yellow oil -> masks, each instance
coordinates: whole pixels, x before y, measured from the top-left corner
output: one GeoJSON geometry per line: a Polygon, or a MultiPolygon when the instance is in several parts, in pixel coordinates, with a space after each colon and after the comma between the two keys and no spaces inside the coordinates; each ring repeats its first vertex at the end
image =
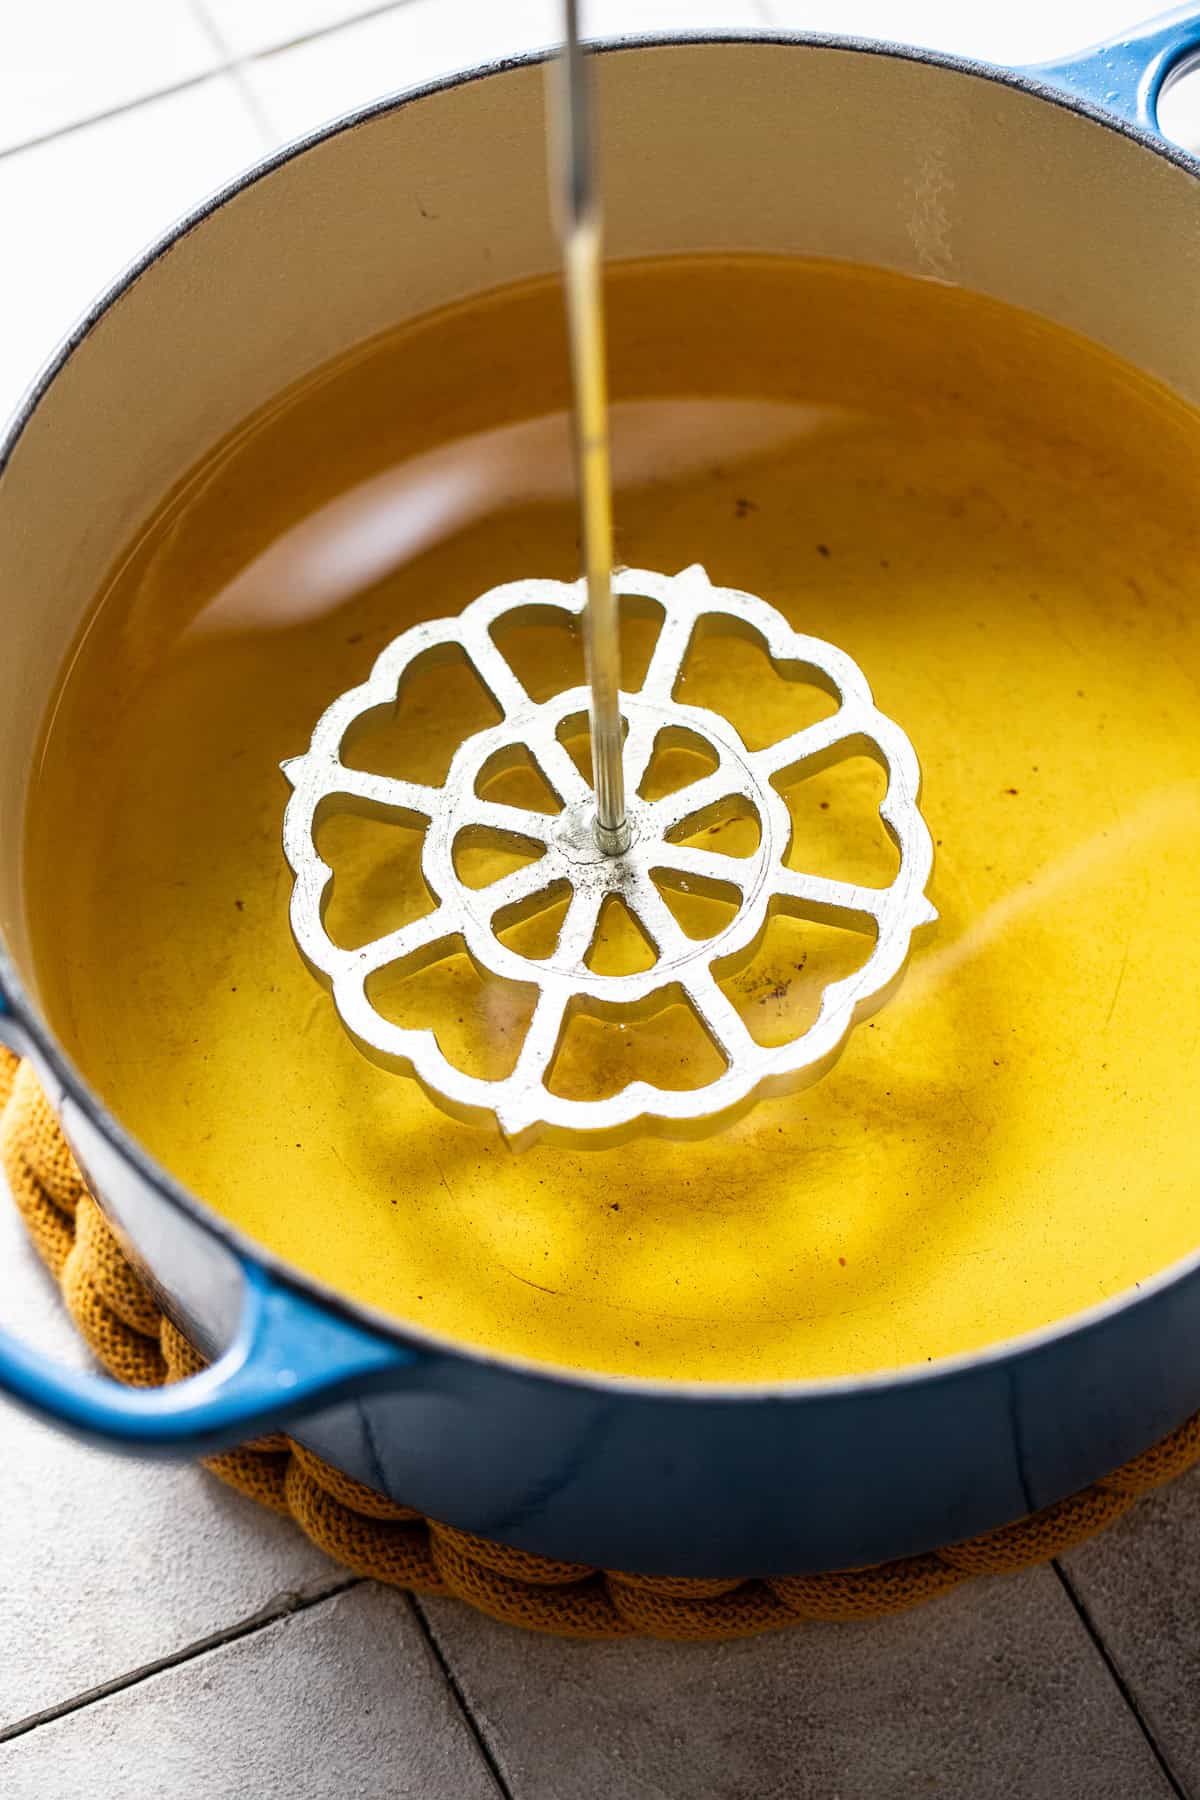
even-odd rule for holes
{"type": "MultiPolygon", "coordinates": [[[[576,574],[560,297],[551,283],[507,291],[402,329],[290,393],[189,474],[112,572],[50,708],[27,824],[28,901],[46,1005],[69,1050],[123,1122],[208,1203],[300,1267],[429,1330],[551,1363],[641,1375],[725,1380],[824,1377],[926,1361],[1045,1324],[1131,1286],[1200,1241],[1194,1098],[1200,1061],[1199,420],[1137,373],[1056,328],[965,293],[845,266],[716,259],[623,267],[609,281],[619,557],[667,573],[701,559],[715,581],[749,589],[853,656],[921,756],[941,922],[894,998],[815,1089],[762,1105],[715,1139],[591,1152],[547,1145],[516,1155],[494,1134],[446,1119],[410,1080],[378,1070],[356,1052],[290,938],[280,830],[287,789],[278,767],[394,635],[509,578],[576,574]]],[[[482,1074],[511,1067],[528,994],[490,990],[464,960],[378,991],[391,1017],[434,1024],[449,1055],[482,1074]]],[[[332,932],[358,942],[424,908],[414,831],[334,818],[321,843],[335,870],[332,932]]],[[[853,762],[791,792],[798,864],[851,879],[887,881],[895,861],[877,820],[879,771],[853,762]]],[[[708,1079],[705,1043],[670,1013],[636,1028],[577,1021],[554,1074],[561,1091],[586,1098],[642,1073],[672,1085],[708,1079]]],[[[823,984],[865,953],[862,939],[791,923],[728,988],[760,1042],[795,1035],[823,984]]],[[[455,740],[493,717],[465,670],[426,674],[359,759],[436,780],[455,740]]],[[[685,671],[680,696],[723,707],[754,743],[780,735],[814,699],[776,679],[753,645],[705,642],[685,671]]],[[[578,645],[529,627],[507,646],[532,688],[546,693],[578,679],[578,645]]],[[[645,950],[625,920],[609,917],[599,966],[632,967],[645,950]]],[[[623,621],[628,686],[649,653],[648,623],[623,621]]],[[[652,772],[664,787],[703,766],[685,746],[652,772]]],[[[463,849],[463,879],[496,873],[495,852],[463,849]]],[[[730,849],[753,824],[725,820],[730,849]]]]}

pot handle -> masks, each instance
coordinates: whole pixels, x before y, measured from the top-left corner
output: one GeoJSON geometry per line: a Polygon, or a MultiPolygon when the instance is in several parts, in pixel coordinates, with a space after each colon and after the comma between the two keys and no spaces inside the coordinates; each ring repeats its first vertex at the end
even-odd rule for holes
{"type": "MultiPolygon", "coordinates": [[[[104,1375],[74,1369],[46,1357],[9,1332],[0,1328],[0,1391],[46,1419],[100,1445],[150,1456],[210,1454],[279,1429],[281,1425],[341,1400],[395,1384],[398,1376],[424,1360],[416,1351],[339,1317],[254,1263],[241,1263],[242,1299],[239,1324],[229,1347],[203,1372],[157,1389],[132,1389],[104,1375]]],[[[11,1006],[0,971],[0,1041],[25,1056],[32,1048],[17,1012],[11,1006]]]]}
{"type": "Polygon", "coordinates": [[[1175,8],[1126,33],[1058,61],[1027,66],[1015,72],[1048,87],[1065,92],[1130,125],[1161,136],[1156,109],[1165,84],[1181,63],[1200,50],[1200,9],[1194,3],[1175,8]]]}
{"type": "Polygon", "coordinates": [[[286,1422],[351,1396],[387,1385],[420,1360],[418,1353],[338,1318],[276,1280],[254,1264],[243,1265],[243,1309],[235,1338],[222,1355],[201,1373],[158,1389],[132,1389],[104,1376],[71,1368],[44,1357],[7,1331],[0,1331],[0,1390],[54,1423],[98,1444],[150,1456],[210,1454],[278,1429],[286,1422]]]}

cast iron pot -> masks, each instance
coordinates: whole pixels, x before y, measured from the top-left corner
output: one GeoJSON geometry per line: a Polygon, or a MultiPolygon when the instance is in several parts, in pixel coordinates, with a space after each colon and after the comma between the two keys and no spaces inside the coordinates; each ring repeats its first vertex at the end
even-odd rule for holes
{"type": "MultiPolygon", "coordinates": [[[[18,855],[27,777],[48,696],[82,618],[115,556],[181,472],[251,411],[325,360],[409,316],[557,264],[544,199],[543,77],[536,58],[444,83],[364,111],[265,163],[182,223],[101,300],[34,386],[0,450],[0,562],[5,600],[0,710],[0,1037],[32,1060],[104,1209],[170,1315],[215,1361],[205,1374],[158,1392],[133,1391],[53,1364],[0,1335],[0,1387],[71,1430],[145,1453],[192,1455],[282,1427],[356,1478],[445,1522],[548,1555],[637,1571],[720,1576],[798,1572],[883,1561],[1000,1525],[1088,1484],[1200,1409],[1200,1252],[1089,1313],[976,1354],[866,1379],[731,1387],[599,1378],[492,1356],[384,1318],[284,1266],[185,1192],[120,1128],[65,1056],[39,1011],[23,912],[18,855]]],[[[1157,137],[1155,105],[1166,80],[1200,49],[1200,11],[1190,9],[1062,65],[1007,72],[879,45],[788,37],[693,39],[610,47],[602,58],[610,253],[789,252],[870,263],[963,285],[1048,316],[1099,342],[1200,406],[1200,165],[1157,137]]]]}

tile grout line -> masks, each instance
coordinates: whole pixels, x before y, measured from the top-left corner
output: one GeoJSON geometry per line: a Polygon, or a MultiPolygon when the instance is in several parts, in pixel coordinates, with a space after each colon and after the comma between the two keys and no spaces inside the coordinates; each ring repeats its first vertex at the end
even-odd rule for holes
{"type": "Polygon", "coordinates": [[[1050,1565],[1058,1579],[1079,1621],[1104,1665],[1121,1699],[1132,1716],[1176,1800],[1192,1800],[1173,1769],[1166,1754],[1159,1744],[1132,1690],[1066,1570],[1056,1556],[1050,1565]]]}
{"type": "Polygon", "coordinates": [[[345,1579],[311,1596],[287,1594],[277,1603],[232,1626],[199,1639],[184,1647],[85,1691],[65,1701],[31,1714],[0,1730],[0,1745],[13,1741],[42,1726],[85,1709],[95,1703],[139,1685],[151,1677],[186,1664],[233,1643],[252,1636],[274,1624],[311,1610],[359,1586],[366,1585],[365,1578],[356,1576],[345,1579]]]}
{"type": "MultiPolygon", "coordinates": [[[[318,26],[276,43],[268,44],[244,57],[242,61],[245,65],[272,57],[351,29],[356,26],[400,10],[409,4],[411,0],[376,0],[375,4],[367,4],[362,11],[323,26],[318,26]]],[[[203,8],[205,0],[193,0],[193,4],[203,8]]]]}
{"type": "Polygon", "coordinates": [[[219,58],[222,71],[229,76],[250,116],[257,134],[266,150],[274,148],[277,141],[277,135],[253,85],[246,77],[245,68],[246,59],[237,57],[226,40],[217,21],[210,13],[204,0],[190,0],[190,9],[193,17],[219,58]]]}
{"type": "Polygon", "coordinates": [[[200,73],[135,97],[108,108],[71,121],[54,129],[0,148],[0,162],[59,140],[73,136],[91,126],[122,117],[154,102],[191,91],[219,78],[227,71],[222,67],[212,67],[200,73]]]}
{"type": "MultiPolygon", "coordinates": [[[[222,62],[203,71],[162,87],[157,87],[127,100],[0,148],[0,162],[89,128],[122,117],[156,101],[191,91],[225,75],[233,77],[243,97],[248,98],[251,91],[250,84],[238,79],[239,74],[252,64],[293,48],[329,37],[363,22],[404,8],[411,0],[383,0],[360,14],[302,34],[275,45],[269,45],[239,60],[231,55],[219,32],[205,12],[202,0],[191,0],[193,13],[221,55],[222,62]]],[[[253,106],[257,122],[266,124],[271,133],[270,141],[273,146],[278,137],[254,100],[253,106]]]]}
{"type": "MultiPolygon", "coordinates": [[[[89,127],[120,118],[156,101],[184,93],[227,75],[233,80],[261,131],[266,131],[272,148],[279,138],[244,73],[252,65],[406,8],[414,0],[383,0],[360,13],[265,47],[240,58],[233,56],[202,0],[190,0],[191,10],[224,60],[210,68],[163,87],[157,87],[130,99],[0,148],[0,162],[73,135],[89,127]]],[[[781,28],[769,0],[750,0],[763,28],[781,28]]]]}
{"type": "Polygon", "coordinates": [[[420,1603],[418,1595],[410,1593],[407,1597],[412,1614],[462,1716],[468,1730],[503,1800],[514,1800],[514,1796],[501,1768],[498,1758],[468,1701],[456,1674],[437,1637],[431,1622],[420,1603]]]}

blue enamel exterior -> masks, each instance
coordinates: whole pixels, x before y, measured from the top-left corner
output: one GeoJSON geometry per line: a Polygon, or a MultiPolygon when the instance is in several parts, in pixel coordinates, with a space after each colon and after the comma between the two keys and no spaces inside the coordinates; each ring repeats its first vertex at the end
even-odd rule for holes
{"type": "Polygon", "coordinates": [[[1059,61],[1037,65],[1014,71],[1141,129],[1158,132],[1157,104],[1167,80],[1200,50],[1200,10],[1190,4],[1170,11],[1123,35],[1059,61]]]}
{"type": "MultiPolygon", "coordinates": [[[[634,1569],[711,1574],[743,1574],[754,1554],[762,1574],[883,1560],[997,1524],[1069,1493],[1137,1452],[1194,1410],[1200,1354],[1200,1268],[1159,1285],[1153,1330],[1135,1306],[1108,1313],[1021,1349],[960,1361],[915,1382],[904,1376],[787,1392],[657,1391],[643,1385],[550,1376],[480,1356],[406,1345],[398,1328],[372,1330],[355,1308],[214,1239],[189,1246],[189,1257],[212,1258],[211,1281],[228,1285],[229,1345],[202,1375],[157,1391],[135,1390],[51,1363],[0,1330],[0,1389],[77,1434],[146,1454],[212,1452],[290,1423],[295,1435],[353,1475],[434,1516],[545,1553],[634,1569]],[[885,1506],[870,1474],[884,1449],[892,1477],[885,1506]],[[791,1424],[797,1403],[805,1408],[802,1434],[791,1424]],[[937,1493],[928,1480],[931,1455],[938,1459],[937,1493]],[[738,1528],[723,1532],[726,1501],[738,1528]]],[[[1065,61],[1006,73],[1058,99],[1149,133],[1157,129],[1157,102],[1167,78],[1200,48],[1200,8],[1188,7],[1065,61]]],[[[120,1130],[101,1113],[90,1126],[113,1168],[168,1214],[179,1203],[149,1176],[120,1130]]],[[[57,1067],[37,1022],[9,1006],[0,980],[0,1040],[33,1057],[54,1098],[57,1067]]],[[[185,1302],[171,1308],[190,1325],[185,1302]]]]}
{"type": "Polygon", "coordinates": [[[0,1333],[0,1387],[32,1410],[85,1438],[151,1455],[168,1451],[208,1454],[270,1431],[348,1395],[365,1393],[414,1365],[415,1353],[334,1317],[300,1294],[281,1287],[263,1270],[250,1263],[243,1265],[242,1315],[238,1329],[227,1349],[203,1373],[156,1390],[130,1388],[111,1379],[48,1361],[9,1333],[0,1333]]]}

